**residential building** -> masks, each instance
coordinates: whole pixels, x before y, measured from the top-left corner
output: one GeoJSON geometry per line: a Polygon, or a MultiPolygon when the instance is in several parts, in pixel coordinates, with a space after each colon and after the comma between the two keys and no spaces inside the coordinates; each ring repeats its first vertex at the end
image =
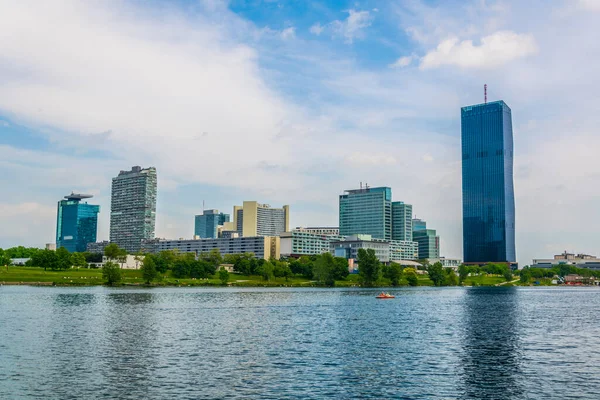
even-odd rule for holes
{"type": "Polygon", "coordinates": [[[453,258],[439,257],[441,258],[432,258],[428,259],[428,260],[430,264],[434,264],[439,262],[444,268],[448,268],[449,267],[455,270],[458,270],[458,266],[462,265],[462,260],[453,258]]]}
{"type": "Polygon", "coordinates": [[[78,194],[72,193],[58,202],[57,213],[56,247],[64,247],[70,252],[82,252],[86,251],[87,244],[96,241],[98,221],[98,215],[101,206],[93,205],[81,201],[84,199],[92,198],[92,195],[78,194]]]}
{"type": "Polygon", "coordinates": [[[515,241],[515,208],[513,178],[513,139],[511,109],[502,101],[490,102],[461,108],[463,225],[463,238],[464,262],[469,263],[504,262],[516,262],[515,241]]]}
{"type": "Polygon", "coordinates": [[[195,215],[195,228],[194,235],[203,238],[218,238],[219,228],[223,226],[226,222],[230,222],[230,218],[229,214],[221,213],[217,210],[204,210],[202,215],[195,215]]]}
{"type": "Polygon", "coordinates": [[[369,235],[373,238],[385,240],[392,240],[392,200],[391,188],[387,187],[380,187],[372,188],[367,185],[363,188],[362,183],[360,189],[346,190],[343,194],[339,196],[339,228],[341,236],[347,236],[360,234],[369,235]]]}
{"type": "Polygon", "coordinates": [[[418,259],[436,259],[440,258],[439,236],[436,235],[436,230],[430,229],[426,229],[424,230],[420,230],[413,232],[413,241],[418,242],[418,259]]]}
{"type": "Polygon", "coordinates": [[[112,181],[110,228],[110,242],[116,244],[131,254],[139,252],[142,240],[154,238],[156,217],[157,179],[156,169],[152,167],[144,169],[135,165],[130,171],[121,171],[112,181]]]}
{"type": "Polygon", "coordinates": [[[585,268],[595,270],[600,270],[600,258],[592,255],[569,253],[565,251],[564,253],[555,256],[551,259],[534,259],[531,267],[536,268],[551,268],[563,265],[567,265],[574,266],[578,268],[585,268]]]}
{"type": "Polygon", "coordinates": [[[325,253],[330,251],[331,243],[335,241],[339,241],[344,239],[344,237],[339,235],[330,235],[313,233],[309,231],[296,229],[290,232],[285,232],[280,235],[281,241],[281,256],[296,257],[307,255],[316,255],[325,253]]]}
{"type": "Polygon", "coordinates": [[[269,259],[271,258],[280,259],[280,238],[275,236],[269,237],[264,237],[238,237],[228,238],[180,240],[167,240],[163,239],[145,240],[142,244],[143,251],[147,253],[157,253],[164,250],[175,250],[185,253],[194,253],[198,255],[202,253],[207,253],[214,249],[218,249],[222,255],[233,254],[253,253],[258,258],[269,259]]]}
{"type": "Polygon", "coordinates": [[[337,257],[343,257],[347,259],[357,260],[358,256],[358,250],[362,248],[366,250],[373,249],[377,258],[380,262],[387,263],[390,261],[390,242],[383,240],[374,238],[370,235],[360,234],[362,235],[352,235],[342,240],[332,241],[330,245],[330,252],[337,257]]]}
{"type": "Polygon", "coordinates": [[[293,230],[298,232],[313,233],[311,234],[326,235],[336,236],[340,235],[338,227],[297,227],[293,230]]]}
{"type": "Polygon", "coordinates": [[[244,201],[242,206],[234,206],[233,211],[233,225],[242,237],[269,236],[278,236],[284,232],[289,231],[289,206],[285,205],[281,208],[273,208],[267,204],[261,204],[255,201],[244,201]]]}
{"type": "Polygon", "coordinates": [[[103,242],[88,243],[87,246],[86,250],[88,253],[97,254],[104,254],[105,248],[111,243],[108,241],[101,241],[103,242]]]}
{"type": "Polygon", "coordinates": [[[392,202],[392,240],[403,241],[412,241],[412,212],[413,208],[411,204],[406,204],[401,201],[392,202]]]}
{"type": "Polygon", "coordinates": [[[418,243],[412,240],[408,241],[401,241],[393,240],[389,242],[389,249],[390,253],[389,258],[391,261],[402,260],[418,260],[418,243]]]}

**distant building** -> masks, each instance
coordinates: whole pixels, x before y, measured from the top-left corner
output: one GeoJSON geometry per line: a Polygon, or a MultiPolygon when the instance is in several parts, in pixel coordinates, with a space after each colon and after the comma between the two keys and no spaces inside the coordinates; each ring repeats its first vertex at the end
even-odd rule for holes
{"type": "Polygon", "coordinates": [[[418,259],[418,243],[414,241],[399,241],[393,240],[389,242],[389,249],[390,253],[389,257],[390,261],[403,260],[414,260],[418,259]]]}
{"type": "Polygon", "coordinates": [[[261,204],[255,201],[244,201],[242,206],[234,206],[233,213],[233,224],[242,237],[269,236],[278,236],[284,232],[289,231],[289,221],[290,215],[289,206],[285,205],[281,208],[273,208],[267,204],[261,204]]]}
{"type": "Polygon", "coordinates": [[[509,262],[516,262],[515,241],[515,208],[513,178],[513,136],[511,110],[502,100],[488,103],[464,107],[461,111],[462,173],[463,237],[464,263],[509,262]]]}
{"type": "Polygon", "coordinates": [[[420,230],[413,232],[413,240],[418,243],[418,259],[436,259],[440,258],[439,236],[436,235],[436,230],[430,229],[426,229],[424,230],[420,230]]]}
{"type": "Polygon", "coordinates": [[[324,235],[337,236],[341,233],[339,233],[339,228],[337,227],[297,227],[293,230],[297,232],[302,232],[320,235],[324,235]]]}
{"type": "Polygon", "coordinates": [[[432,258],[428,259],[428,260],[430,264],[434,264],[438,262],[441,263],[444,268],[448,268],[449,267],[455,269],[453,270],[457,270],[460,265],[462,265],[462,260],[453,258],[439,257],[441,258],[432,258]]]}
{"type": "Polygon", "coordinates": [[[194,235],[203,238],[218,238],[219,229],[220,225],[222,227],[226,222],[230,222],[230,218],[229,214],[219,213],[218,210],[204,210],[202,215],[195,215],[195,228],[194,235]]]}
{"type": "Polygon", "coordinates": [[[233,254],[253,253],[258,258],[269,259],[271,258],[280,259],[280,237],[237,237],[235,238],[200,239],[184,240],[167,240],[163,239],[145,240],[142,245],[143,251],[147,253],[156,253],[166,250],[176,250],[183,253],[192,253],[199,255],[203,253],[207,253],[214,249],[218,249],[222,255],[233,254]]]}
{"type": "Polygon", "coordinates": [[[156,216],[157,182],[157,173],[154,167],[144,169],[135,165],[130,171],[120,171],[117,177],[112,179],[110,230],[110,242],[115,243],[131,254],[139,252],[142,239],[154,239],[156,216]]]}
{"type": "Polygon", "coordinates": [[[331,242],[330,250],[333,255],[337,257],[342,257],[348,259],[357,260],[358,256],[358,250],[362,248],[366,250],[373,249],[377,258],[380,262],[387,263],[390,261],[390,242],[384,240],[372,238],[371,235],[352,235],[344,239],[331,242]]]}
{"type": "Polygon", "coordinates": [[[425,221],[421,219],[415,218],[416,219],[412,219],[412,226],[413,236],[415,231],[424,230],[426,229],[426,221],[425,221]]]}
{"type": "Polygon", "coordinates": [[[48,243],[45,245],[45,249],[47,250],[54,251],[56,250],[56,243],[48,243]]]}
{"type": "Polygon", "coordinates": [[[563,265],[567,265],[574,266],[578,268],[585,268],[595,270],[600,270],[600,259],[594,255],[569,253],[565,251],[565,252],[559,255],[555,255],[552,259],[534,259],[531,267],[536,268],[551,268],[563,265]]]}
{"type": "Polygon", "coordinates": [[[413,229],[412,224],[412,212],[413,206],[400,201],[392,202],[392,240],[405,241],[412,241],[412,233],[413,229]]]}
{"type": "Polygon", "coordinates": [[[387,240],[392,240],[392,199],[391,188],[387,187],[378,187],[372,188],[367,185],[363,188],[361,184],[361,189],[347,190],[343,194],[339,196],[339,229],[341,235],[346,236],[361,234],[369,235],[373,238],[387,240]]]}
{"type": "Polygon", "coordinates": [[[98,214],[101,206],[88,204],[87,202],[82,202],[83,199],[87,199],[94,196],[71,193],[71,195],[65,196],[65,199],[58,202],[57,215],[56,248],[64,247],[70,252],[84,252],[88,243],[96,241],[98,218],[98,214]]]}
{"type": "Polygon", "coordinates": [[[343,240],[344,237],[339,235],[330,235],[313,233],[309,231],[296,229],[290,232],[281,233],[281,255],[289,257],[297,257],[305,255],[316,255],[330,252],[331,243],[335,241],[343,240]]]}
{"type": "Polygon", "coordinates": [[[144,256],[127,255],[123,260],[117,260],[111,259],[105,256],[102,257],[102,262],[96,263],[92,262],[87,265],[91,268],[101,268],[109,261],[119,265],[123,269],[140,269],[143,264],[144,256]]]}
{"type": "Polygon", "coordinates": [[[87,246],[86,251],[93,254],[104,254],[104,252],[105,248],[111,243],[108,241],[104,241],[100,242],[88,243],[87,246]]]}

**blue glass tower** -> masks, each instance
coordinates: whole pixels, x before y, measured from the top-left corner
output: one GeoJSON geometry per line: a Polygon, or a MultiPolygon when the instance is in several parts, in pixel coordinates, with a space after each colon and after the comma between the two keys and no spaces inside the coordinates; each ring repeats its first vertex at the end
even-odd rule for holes
{"type": "Polygon", "coordinates": [[[513,177],[513,139],[511,109],[502,101],[463,107],[461,111],[462,153],[463,240],[464,261],[468,263],[503,262],[516,262],[515,241],[515,211],[513,177]]]}
{"type": "Polygon", "coordinates": [[[202,215],[195,215],[195,228],[194,235],[203,238],[218,238],[218,227],[224,225],[225,222],[230,222],[230,214],[219,213],[218,210],[204,210],[202,215]]]}
{"type": "Polygon", "coordinates": [[[377,239],[392,240],[392,201],[391,188],[387,187],[380,187],[372,188],[367,186],[359,189],[351,190],[346,190],[345,193],[339,196],[339,225],[340,235],[368,234],[377,239]]]}
{"type": "Polygon", "coordinates": [[[82,252],[86,251],[87,244],[96,242],[98,214],[100,210],[100,206],[80,202],[82,199],[91,198],[92,195],[73,194],[65,196],[65,200],[58,201],[57,219],[56,248],[64,247],[70,252],[82,252]]]}

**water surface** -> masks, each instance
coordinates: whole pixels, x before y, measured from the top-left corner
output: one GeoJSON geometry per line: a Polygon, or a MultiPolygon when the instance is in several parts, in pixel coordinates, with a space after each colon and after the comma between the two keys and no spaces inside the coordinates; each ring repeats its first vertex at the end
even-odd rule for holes
{"type": "Polygon", "coordinates": [[[397,299],[377,300],[373,290],[160,288],[156,289],[51,288],[0,286],[0,399],[74,399],[97,398],[143,399],[370,399],[458,399],[600,399],[600,327],[597,318],[600,302],[600,290],[592,288],[408,288],[391,291],[397,299]]]}

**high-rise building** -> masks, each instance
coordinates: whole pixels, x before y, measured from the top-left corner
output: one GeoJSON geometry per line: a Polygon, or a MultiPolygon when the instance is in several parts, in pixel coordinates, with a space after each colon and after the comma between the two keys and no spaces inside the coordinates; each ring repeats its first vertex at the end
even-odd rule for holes
{"type": "Polygon", "coordinates": [[[255,201],[244,201],[242,206],[234,206],[233,211],[233,225],[239,234],[243,237],[268,236],[279,236],[281,233],[289,231],[289,206],[285,205],[281,208],[273,208],[267,204],[261,204],[255,201]]]}
{"type": "Polygon", "coordinates": [[[413,236],[415,231],[422,230],[426,229],[426,221],[416,218],[412,220],[412,226],[413,236]]]}
{"type": "Polygon", "coordinates": [[[202,215],[195,215],[195,226],[194,235],[203,238],[218,238],[219,226],[223,226],[225,223],[230,221],[230,214],[220,213],[219,214],[218,210],[204,210],[202,215]]]}
{"type": "Polygon", "coordinates": [[[401,241],[412,241],[412,205],[400,201],[392,202],[392,240],[401,241]]]}
{"type": "Polygon", "coordinates": [[[461,114],[463,226],[463,239],[464,261],[468,263],[503,262],[516,262],[515,241],[515,210],[513,176],[513,139],[511,109],[502,101],[462,107],[461,114]]]}
{"type": "Polygon", "coordinates": [[[119,175],[112,179],[110,228],[110,242],[115,243],[130,253],[135,253],[140,251],[142,239],[153,239],[155,234],[157,187],[157,170],[153,167],[143,169],[135,165],[130,171],[120,171],[119,175]]]}
{"type": "Polygon", "coordinates": [[[440,258],[440,251],[439,236],[436,235],[436,230],[430,229],[422,229],[413,232],[413,241],[418,243],[418,259],[436,259],[440,258]]]}
{"type": "Polygon", "coordinates": [[[375,239],[392,240],[392,201],[391,188],[387,187],[379,187],[373,188],[361,185],[361,189],[347,190],[343,194],[339,196],[339,225],[340,235],[345,236],[360,234],[370,235],[375,239]]]}
{"type": "Polygon", "coordinates": [[[56,248],[64,247],[70,252],[82,252],[86,251],[87,244],[96,242],[98,214],[101,206],[88,204],[80,201],[94,196],[88,195],[71,193],[71,195],[65,196],[65,200],[58,201],[57,218],[56,243],[56,248]]]}

